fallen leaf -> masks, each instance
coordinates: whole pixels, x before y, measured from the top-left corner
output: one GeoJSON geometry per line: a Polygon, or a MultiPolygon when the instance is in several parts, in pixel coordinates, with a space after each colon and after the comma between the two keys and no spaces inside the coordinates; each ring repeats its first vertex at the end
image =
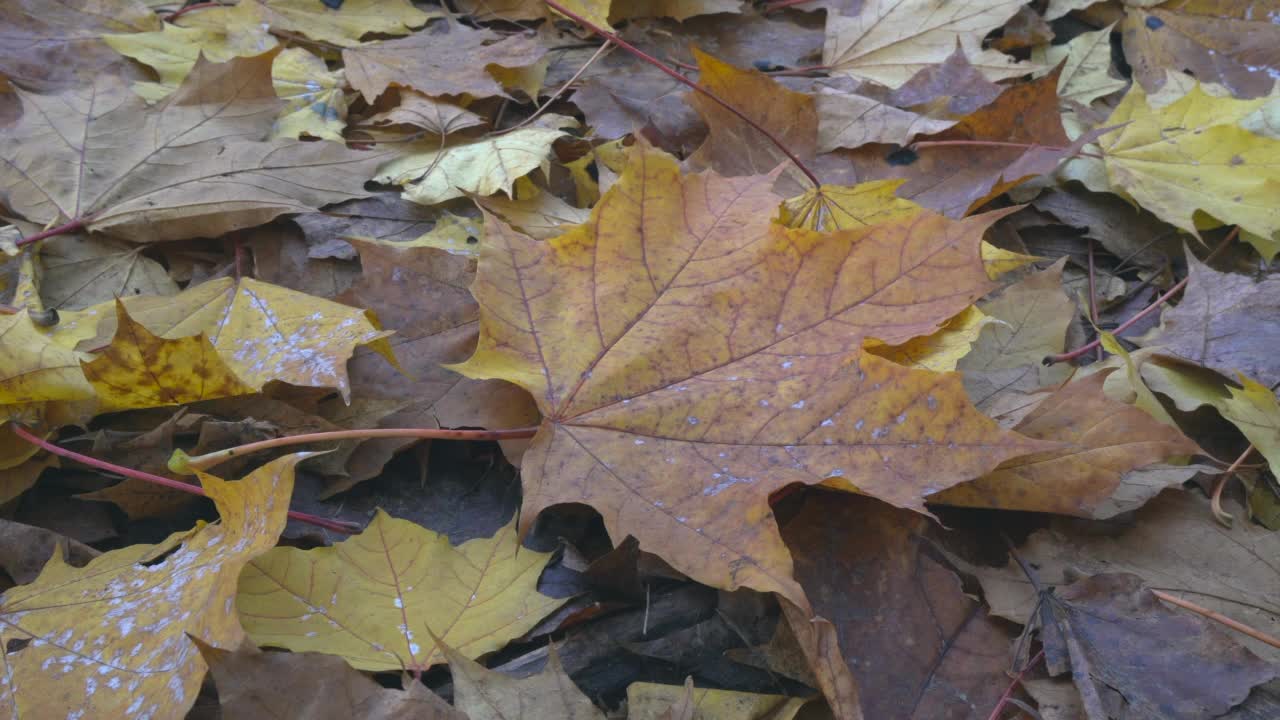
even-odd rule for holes
{"type": "Polygon", "coordinates": [[[72,567],[82,567],[103,553],[98,550],[49,530],[0,518],[0,568],[17,586],[34,582],[53,555],[57,555],[60,562],[72,567]]]}
{"type": "Polygon", "coordinates": [[[1280,278],[1269,276],[1258,282],[1245,275],[1215,271],[1187,251],[1189,283],[1178,305],[1164,308],[1159,327],[1138,339],[1140,344],[1232,376],[1238,372],[1257,379],[1268,386],[1280,382],[1280,358],[1272,350],[1280,339],[1280,330],[1272,320],[1280,308],[1280,278]]]}
{"type": "Polygon", "coordinates": [[[887,102],[895,107],[908,108],[935,117],[958,118],[972,113],[989,104],[1002,94],[1004,87],[988,81],[979,70],[969,63],[964,50],[957,45],[946,59],[939,64],[930,65],[916,72],[908,81],[888,94],[887,102]]]}
{"type": "MultiPolygon", "coordinates": [[[[841,653],[834,661],[846,664],[856,680],[865,718],[972,718],[971,708],[993,708],[1006,683],[1002,680],[1009,665],[1009,634],[987,616],[983,606],[964,595],[959,578],[929,553],[922,537],[929,522],[924,516],[895,508],[871,498],[827,493],[810,495],[781,531],[796,559],[796,576],[811,600],[819,620],[800,619],[802,623],[828,622],[833,626],[841,653]]],[[[816,671],[826,658],[810,657],[816,671]]]]}
{"type": "Polygon", "coordinates": [[[874,341],[869,341],[863,345],[867,351],[903,366],[936,372],[946,372],[955,370],[959,361],[969,353],[984,327],[997,322],[973,306],[948,321],[935,333],[894,346],[884,345],[874,341]]]}
{"type": "Polygon", "coordinates": [[[1085,577],[1045,597],[1043,613],[1058,623],[1053,629],[1041,625],[1040,632],[1051,674],[1061,675],[1067,667],[1055,667],[1053,657],[1070,658],[1070,669],[1089,716],[1101,719],[1110,716],[1172,720],[1221,716],[1248,696],[1253,687],[1275,678],[1276,670],[1239,644],[1214,622],[1197,615],[1162,605],[1136,575],[1111,573],[1085,577]],[[1108,706],[1116,708],[1113,715],[1103,709],[1108,706]],[[1142,673],[1133,673],[1134,667],[1144,668],[1142,673]]]}
{"type": "Polygon", "coordinates": [[[1099,518],[1126,472],[1173,457],[1189,455],[1200,452],[1199,446],[1175,428],[1165,425],[1137,407],[1109,399],[1102,390],[1107,373],[1097,373],[1069,383],[1046,398],[1013,428],[1030,438],[1067,443],[1064,448],[1012,459],[982,478],[943,491],[932,500],[947,504],[1056,513],[1099,518]]]}
{"type": "MultiPolygon", "coordinates": [[[[47,468],[60,466],[55,456],[49,455],[18,460],[6,453],[4,472],[0,474],[0,505],[6,504],[10,501],[20,496],[35,485],[41,474],[47,468]]],[[[7,430],[6,435],[12,435],[7,430]]]]}
{"type": "Polygon", "coordinates": [[[51,717],[86,712],[95,717],[131,717],[143,712],[156,717],[181,717],[194,702],[206,667],[190,637],[218,647],[234,647],[245,637],[232,606],[237,577],[245,563],[274,545],[284,524],[295,466],[304,453],[276,460],[235,484],[202,474],[201,483],[217,505],[222,522],[172,534],[159,545],[134,545],[100,555],[81,568],[71,567],[55,554],[34,583],[13,588],[0,597],[0,642],[10,649],[2,659],[0,710],[11,716],[51,717]]]}
{"type": "Polygon", "coordinates": [[[1063,365],[1045,367],[1042,363],[1043,357],[1063,351],[1068,327],[1077,312],[1075,304],[1063,290],[1064,258],[1048,268],[1007,287],[999,296],[979,303],[978,308],[995,321],[985,325],[971,351],[960,360],[957,367],[966,374],[966,381],[994,371],[1003,371],[1030,366],[1030,374],[1037,379],[1037,386],[1060,382],[1070,375],[1070,367],[1063,365]]]}
{"type": "MultiPolygon", "coordinates": [[[[737,68],[695,49],[694,53],[701,71],[700,84],[724,101],[743,111],[756,124],[768,130],[793,153],[804,159],[814,156],[817,139],[818,123],[813,97],[787,89],[775,80],[754,69],[748,70],[737,68]],[[757,102],[760,97],[770,97],[770,103],[757,102]]],[[[689,159],[690,166],[696,168],[713,168],[720,176],[737,176],[769,173],[782,163],[787,163],[788,188],[798,192],[807,185],[806,180],[773,141],[735,114],[700,93],[691,93],[685,97],[702,117],[709,129],[708,138],[689,159]]]]}
{"type": "Polygon", "coordinates": [[[341,238],[348,237],[362,237],[390,241],[411,240],[430,230],[441,214],[440,210],[404,200],[398,193],[382,192],[367,198],[345,202],[322,211],[300,214],[290,219],[302,229],[309,247],[310,258],[335,257],[348,260],[357,257],[356,249],[341,238]],[[339,242],[346,250],[338,250],[339,242]],[[318,252],[315,248],[325,248],[318,252]]]}
{"type": "Polygon", "coordinates": [[[1023,4],[1014,0],[998,0],[975,8],[958,3],[940,7],[931,0],[866,0],[857,16],[828,14],[822,62],[835,74],[871,80],[890,87],[899,87],[924,67],[945,62],[959,44],[969,62],[992,81],[1026,75],[1037,67],[992,50],[984,50],[981,46],[982,38],[1014,15],[1023,4]]]}
{"type": "Polygon", "coordinates": [[[506,96],[503,87],[493,75],[491,68],[522,68],[535,64],[546,51],[530,37],[517,35],[504,37],[486,29],[473,29],[454,22],[437,22],[408,37],[375,42],[342,50],[348,81],[371,104],[390,86],[410,88],[431,96],[468,94],[475,97],[506,96]]]}
{"type": "Polygon", "coordinates": [[[605,716],[574,684],[562,667],[554,646],[551,646],[546,666],[539,674],[519,679],[488,669],[447,645],[442,645],[442,650],[447,658],[455,689],[455,706],[472,720],[503,720],[528,717],[562,718],[566,720],[604,720],[605,716]]]}
{"type": "MultiPolygon", "coordinates": [[[[1050,585],[1066,584],[1069,569],[1088,574],[1115,572],[1140,574],[1149,585],[1181,596],[1247,625],[1275,635],[1280,629],[1280,614],[1274,606],[1280,576],[1267,560],[1280,548],[1280,535],[1252,523],[1235,523],[1230,529],[1210,520],[1209,501],[1197,492],[1174,489],[1160,494],[1135,512],[1134,519],[1110,533],[1097,533],[1094,528],[1067,518],[1054,518],[1049,528],[1035,531],[1018,550],[1024,560],[1036,566],[1043,582],[1050,585]]],[[[1031,616],[1039,597],[1018,565],[1012,560],[1000,568],[966,566],[964,570],[978,577],[992,613],[1021,624],[1031,616]]],[[[1237,636],[1257,653],[1273,663],[1280,660],[1279,650],[1244,636],[1237,636]]]]}
{"type": "Polygon", "coordinates": [[[400,103],[390,110],[371,116],[368,122],[373,125],[400,124],[410,125],[421,128],[435,135],[442,136],[468,128],[485,125],[487,120],[461,106],[408,89],[400,89],[400,103]]]}
{"type": "Polygon", "coordinates": [[[723,690],[694,688],[691,692],[684,686],[637,682],[627,686],[628,720],[660,720],[665,717],[697,720],[793,720],[806,701],[800,698],[723,690]]]}
{"type": "Polygon", "coordinates": [[[511,199],[496,195],[475,200],[486,210],[496,215],[514,228],[536,239],[549,239],[559,234],[562,227],[586,222],[589,217],[589,210],[572,206],[550,192],[528,185],[530,192],[522,192],[518,181],[517,199],[511,199]]]}
{"type": "Polygon", "coordinates": [[[162,264],[142,254],[143,247],[89,234],[74,234],[69,236],[48,238],[32,250],[35,256],[36,283],[45,308],[64,310],[81,309],[120,297],[136,295],[174,295],[179,289],[162,264]]]}
{"type": "Polygon", "coordinates": [[[1135,83],[1104,124],[1109,127],[1123,126],[1098,138],[1111,188],[1129,195],[1140,206],[1188,233],[1198,233],[1195,216],[1201,212],[1223,223],[1233,224],[1272,242],[1280,238],[1280,212],[1271,200],[1280,184],[1280,138],[1259,133],[1249,123],[1264,121],[1268,98],[1245,100],[1208,95],[1199,84],[1178,100],[1159,109],[1150,105],[1143,89],[1135,83]]]}
{"type": "Polygon", "coordinates": [[[283,717],[304,717],[310,720],[348,720],[355,717],[370,720],[465,720],[467,716],[455,710],[419,682],[412,681],[406,690],[386,688],[354,669],[339,657],[317,653],[288,653],[264,652],[251,648],[228,650],[209,646],[196,640],[197,645],[214,679],[223,716],[246,720],[276,720],[283,717]]]}
{"type": "Polygon", "coordinates": [[[96,75],[121,71],[121,58],[101,40],[103,36],[112,33],[152,31],[161,27],[160,18],[141,0],[98,0],[92,4],[74,3],[50,3],[45,0],[6,0],[0,4],[0,74],[22,87],[39,92],[54,92],[89,81],[96,75]]]}
{"type": "Polygon", "coordinates": [[[1000,433],[964,401],[957,377],[910,370],[859,351],[868,336],[894,345],[931,332],[990,287],[977,252],[981,234],[994,215],[957,222],[924,212],[900,221],[828,234],[780,227],[762,209],[779,205],[768,177],[722,178],[714,173],[681,176],[672,157],[641,145],[622,176],[593,209],[591,221],[549,241],[534,241],[495,221],[488,229],[473,293],[480,302],[482,326],[478,350],[459,370],[470,377],[507,379],[533,393],[545,420],[523,464],[525,529],[546,506],[581,501],[598,508],[612,537],[636,536],[641,545],[697,580],[729,590],[743,585],[803,600],[767,504],[768,494],[787,484],[843,476],[860,490],[905,507],[921,507],[924,496],[1033,448],[1026,440],[1000,433]],[[927,488],[908,479],[928,465],[927,488]],[[689,307],[699,307],[699,324],[687,324],[689,307]]]}
{"type": "Polygon", "coordinates": [[[378,168],[373,181],[405,186],[403,197],[414,202],[430,205],[461,197],[468,193],[486,197],[500,191],[511,194],[514,181],[538,168],[549,171],[549,155],[552,143],[565,134],[562,128],[576,126],[576,121],[568,117],[549,114],[540,117],[531,125],[509,133],[493,135],[487,138],[441,147],[439,143],[421,141],[407,146],[403,155],[378,168]]]}
{"type": "Polygon", "coordinates": [[[1266,459],[1274,474],[1280,469],[1280,405],[1273,390],[1243,375],[1239,377],[1244,388],[1229,387],[1231,397],[1222,401],[1218,406],[1223,416],[1234,424],[1266,459]]]}
{"type": "Polygon", "coordinates": [[[272,67],[272,82],[276,93],[286,104],[272,134],[272,138],[298,138],[308,136],[342,143],[349,102],[344,91],[345,79],[342,70],[330,71],[322,59],[301,48],[287,48],[277,55],[272,67]]]}
{"type": "Polygon", "coordinates": [[[894,107],[885,102],[851,92],[823,87],[814,97],[818,119],[817,152],[829,152],[838,148],[854,148],[871,143],[907,145],[916,135],[933,134],[946,130],[957,122],[953,119],[937,119],[894,107]]]}
{"type": "Polygon", "coordinates": [[[1035,208],[1048,213],[1067,225],[1085,230],[1085,237],[1095,239],[1109,252],[1130,265],[1135,265],[1148,273],[1167,272],[1172,257],[1181,253],[1182,241],[1176,230],[1149,213],[1114,195],[1060,187],[1040,194],[1031,202],[1035,208]]]}
{"type": "MultiPolygon", "coordinates": [[[[242,383],[256,390],[273,380],[304,387],[336,388],[346,399],[350,394],[346,363],[358,345],[370,345],[391,362],[393,357],[383,332],[367,312],[255,280],[223,278],[193,287],[171,298],[138,296],[122,300],[130,316],[154,335],[168,340],[205,334],[223,362],[242,383]]],[[[103,318],[97,328],[100,339],[116,333],[115,314],[103,318]]]]}
{"type": "Polygon", "coordinates": [[[93,398],[95,393],[80,371],[80,360],[87,356],[56,344],[33,324],[27,311],[10,315],[0,315],[0,381],[0,408],[10,412],[10,406],[51,401],[84,400],[93,398]]]}
{"type": "Polygon", "coordinates": [[[1054,67],[1066,60],[1059,77],[1058,90],[1059,98],[1066,104],[1073,102],[1087,106],[1094,101],[1126,87],[1127,81],[1110,75],[1111,59],[1110,36],[1115,24],[1093,32],[1082,33],[1064,45],[1045,45],[1032,51],[1032,59],[1045,67],[1054,67]]]}
{"type": "Polygon", "coordinates": [[[519,547],[511,524],[490,538],[473,540],[452,548],[447,538],[407,521],[392,518],[379,511],[364,532],[335,545],[306,551],[285,547],[273,549],[247,565],[239,581],[238,609],[246,630],[258,645],[339,655],[357,669],[376,671],[409,669],[418,671],[446,661],[442,650],[433,640],[433,635],[469,657],[479,657],[518,637],[565,601],[536,593],[537,580],[551,556],[519,547]],[[367,601],[372,596],[382,600],[375,605],[367,601]]]}
{"type": "Polygon", "coordinates": [[[1268,94],[1280,69],[1280,27],[1274,23],[1274,8],[1265,2],[1222,3],[1211,0],[1174,0],[1150,7],[1127,7],[1122,36],[1126,60],[1132,65],[1135,77],[1149,93],[1164,85],[1166,70],[1185,70],[1200,81],[1224,85],[1236,98],[1253,98],[1268,94]]]}
{"type": "Polygon", "coordinates": [[[261,7],[263,16],[273,29],[297,33],[312,39],[345,47],[358,45],[361,38],[368,35],[404,35],[421,26],[438,13],[420,11],[408,0],[346,0],[335,5],[325,5],[322,10],[307,0],[255,0],[261,7]]]}
{"type": "Polygon", "coordinates": [[[262,56],[221,64],[199,63],[179,90],[158,106],[149,108],[112,76],[101,76],[92,87],[48,96],[21,94],[27,112],[0,142],[0,186],[6,194],[6,204],[26,220],[42,225],[80,220],[91,230],[123,235],[136,242],[216,235],[265,222],[276,216],[367,195],[362,186],[378,163],[386,160],[387,153],[353,151],[334,143],[258,142],[269,130],[279,105],[270,83],[270,57],[262,56]]]}
{"type": "Polygon", "coordinates": [[[743,0],[612,0],[609,5],[609,20],[613,23],[644,17],[667,17],[682,21],[700,15],[734,13],[743,13],[743,0]]]}
{"type": "Polygon", "coordinates": [[[909,155],[887,154],[883,148],[868,146],[856,151],[852,158],[864,179],[892,177],[906,178],[907,182],[897,191],[900,196],[953,217],[959,217],[1032,177],[1049,173],[1095,135],[1090,134],[1072,141],[1063,130],[1057,92],[1058,74],[1057,70],[1036,80],[1008,88],[991,104],[961,119],[959,123],[939,134],[920,138],[920,142],[957,142],[961,145],[921,146],[909,155]]]}

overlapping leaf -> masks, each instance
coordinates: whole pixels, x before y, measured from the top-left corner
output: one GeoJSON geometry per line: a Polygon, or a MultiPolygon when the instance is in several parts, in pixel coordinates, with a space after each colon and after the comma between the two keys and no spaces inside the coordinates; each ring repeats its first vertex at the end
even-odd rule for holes
{"type": "Polygon", "coordinates": [[[268,464],[234,484],[206,475],[200,481],[218,506],[222,522],[172,534],[159,545],[135,545],[101,555],[82,568],[74,568],[55,555],[33,583],[11,589],[0,597],[0,644],[8,648],[0,659],[0,712],[12,717],[121,717],[142,716],[180,718],[195,701],[206,667],[190,637],[216,647],[235,648],[244,637],[232,603],[240,570],[253,557],[274,546],[284,525],[295,465],[302,455],[291,455],[268,464]]]}
{"type": "Polygon", "coordinates": [[[989,288],[977,248],[990,216],[955,222],[927,212],[867,228],[825,234],[781,227],[758,211],[780,203],[761,176],[729,180],[714,174],[682,176],[666,154],[641,147],[623,175],[594,208],[591,221],[547,242],[535,241],[496,223],[488,232],[474,291],[481,304],[482,331],[478,352],[459,369],[470,376],[508,379],[533,393],[546,420],[524,462],[526,526],[544,508],[560,502],[586,502],[600,510],[611,535],[631,535],[685,573],[715,586],[776,590],[804,602],[790,575],[790,559],[768,509],[767,495],[786,484],[842,476],[860,490],[905,507],[921,507],[926,495],[981,473],[1000,460],[1033,450],[1033,442],[1000,432],[968,405],[955,377],[909,370],[860,351],[863,339],[874,337],[893,345],[929,333],[989,288]],[[686,322],[696,307],[699,323],[686,322]]]}
{"type": "Polygon", "coordinates": [[[536,592],[538,578],[551,555],[519,547],[511,524],[490,538],[475,539],[453,548],[446,537],[380,512],[364,532],[333,546],[306,551],[294,548],[276,548],[249,564],[241,577],[237,605],[246,630],[259,645],[340,655],[356,668],[368,670],[422,670],[446,660],[433,636],[473,658],[499,648],[512,638],[520,636],[563,602],[536,592]]]}
{"type": "Polygon", "coordinates": [[[27,220],[40,225],[81,221],[91,230],[125,234],[135,242],[215,235],[265,222],[276,216],[367,195],[362,185],[388,153],[354,151],[333,143],[305,143],[285,140],[265,141],[280,105],[270,81],[270,56],[197,66],[176,94],[151,109],[112,75],[100,76],[92,86],[50,96],[22,94],[25,111],[19,123],[0,139],[0,184],[7,206],[27,220]]]}

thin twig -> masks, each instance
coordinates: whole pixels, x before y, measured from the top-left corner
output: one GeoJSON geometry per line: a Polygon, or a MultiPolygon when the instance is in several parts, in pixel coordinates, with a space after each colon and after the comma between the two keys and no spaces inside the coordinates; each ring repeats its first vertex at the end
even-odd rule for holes
{"type": "MultiPolygon", "coordinates": [[[[1142,319],[1149,315],[1185,288],[1190,279],[1190,274],[1159,297],[1150,305],[1137,313],[1114,330],[1112,334],[1117,337],[1142,319]]],[[[1042,362],[1048,366],[1059,363],[1073,360],[1100,346],[1102,340],[1098,338],[1074,350],[1067,352],[1045,357],[1042,362]]],[[[1203,261],[1207,263],[1224,250],[1239,233],[1239,227],[1235,226],[1215,249],[1203,261]]]]}
{"type": "Polygon", "coordinates": [[[1241,623],[1217,612],[1191,602],[1158,590],[1150,590],[1156,597],[1169,603],[1197,613],[1203,616],[1273,647],[1280,648],[1280,639],[1241,623]]]}
{"type": "MultiPolygon", "coordinates": [[[[202,497],[208,497],[201,487],[161,476],[125,467],[63,448],[33,434],[20,425],[12,424],[12,430],[20,438],[49,452],[104,471],[202,497]]],[[[361,532],[362,528],[353,524],[290,510],[287,516],[294,520],[337,532],[352,534],[361,532]]]]}
{"type": "MultiPolygon", "coordinates": [[[[1092,324],[1096,332],[1098,327],[1098,316],[1096,294],[1094,243],[1093,238],[1088,238],[1088,303],[1090,318],[1092,324]]],[[[1100,345],[1096,350],[1096,360],[1100,362],[1103,358],[1103,351],[1100,345]]]]}
{"type": "Polygon", "coordinates": [[[606,39],[605,43],[601,45],[591,57],[557,90],[527,118],[510,128],[491,133],[490,137],[507,133],[518,129],[530,123],[546,110],[556,100],[581,77],[584,72],[611,47],[612,42],[606,39]]]}
{"type": "Polygon", "coordinates": [[[817,176],[776,136],[749,117],[742,111],[699,84],[688,79],[669,66],[616,35],[598,26],[566,8],[555,0],[546,0],[546,4],[557,12],[626,50],[638,58],[656,67],[664,73],[708,98],[722,107],[762,134],[789,159],[794,163],[816,188],[822,186],[817,176]]]}
{"type": "Polygon", "coordinates": [[[1045,650],[1041,649],[1013,678],[996,705],[988,717],[988,720],[999,720],[1002,712],[1006,704],[1008,704],[1015,689],[1021,684],[1025,674],[1031,670],[1042,658],[1045,650]]]}

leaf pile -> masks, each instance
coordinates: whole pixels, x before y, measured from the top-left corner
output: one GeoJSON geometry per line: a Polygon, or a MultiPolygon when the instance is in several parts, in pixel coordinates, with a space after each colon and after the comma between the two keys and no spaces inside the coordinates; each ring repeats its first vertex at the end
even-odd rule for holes
{"type": "Polygon", "coordinates": [[[1263,718],[1279,708],[1279,537],[1280,231],[1280,16],[1264,3],[1197,0],[887,1],[377,0],[97,1],[88,6],[0,0],[0,250],[0,714],[17,717],[434,718],[1013,718],[1263,718]]]}

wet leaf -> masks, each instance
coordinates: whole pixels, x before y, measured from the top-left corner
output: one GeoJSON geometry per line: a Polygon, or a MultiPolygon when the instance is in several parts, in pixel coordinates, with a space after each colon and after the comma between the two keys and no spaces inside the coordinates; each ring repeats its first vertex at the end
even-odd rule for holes
{"type": "Polygon", "coordinates": [[[247,565],[240,579],[237,606],[246,630],[258,645],[340,655],[359,670],[423,670],[446,660],[442,650],[433,639],[433,635],[469,657],[478,657],[521,635],[564,601],[536,593],[536,582],[551,555],[520,548],[510,524],[491,538],[475,539],[453,548],[445,536],[379,512],[363,533],[330,547],[307,550],[278,547],[247,565]]]}

